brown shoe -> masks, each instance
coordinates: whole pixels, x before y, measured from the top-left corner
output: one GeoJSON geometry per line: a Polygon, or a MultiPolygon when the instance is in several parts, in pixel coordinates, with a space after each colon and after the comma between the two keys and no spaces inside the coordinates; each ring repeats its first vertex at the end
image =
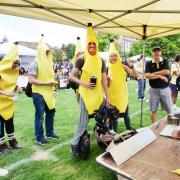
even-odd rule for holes
{"type": "Polygon", "coordinates": [[[11,139],[13,140],[9,140],[9,144],[11,148],[16,149],[21,149],[23,147],[17,142],[16,138],[11,139]]]}
{"type": "Polygon", "coordinates": [[[12,152],[9,147],[8,147],[6,143],[4,143],[0,145],[0,152],[5,155],[11,154],[12,152]]]}

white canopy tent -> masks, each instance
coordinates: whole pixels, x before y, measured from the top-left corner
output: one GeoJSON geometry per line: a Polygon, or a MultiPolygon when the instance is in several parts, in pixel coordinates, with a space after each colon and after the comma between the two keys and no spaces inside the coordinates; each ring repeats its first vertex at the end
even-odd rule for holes
{"type": "MultiPolygon", "coordinates": [[[[145,55],[145,40],[158,37],[174,34],[180,33],[180,0],[112,0],[93,0],[89,1],[85,0],[21,0],[0,0],[0,13],[29,18],[36,19],[69,25],[79,27],[86,27],[87,23],[91,22],[96,30],[106,32],[108,33],[123,34],[140,39],[144,40],[143,47],[143,55],[145,55]]],[[[141,103],[141,126],[142,124],[142,120],[143,100],[141,103]]]]}
{"type": "MultiPolygon", "coordinates": [[[[30,64],[34,59],[35,61],[36,51],[36,50],[31,49],[27,47],[20,45],[18,45],[18,51],[20,63],[23,68],[27,71],[30,64]]],[[[0,44],[0,58],[2,58],[8,53],[10,48],[11,48],[13,42],[5,42],[7,43],[0,44]]]]}
{"type": "Polygon", "coordinates": [[[173,34],[180,33],[180,9],[179,11],[180,4],[180,0],[117,0],[110,0],[112,1],[104,0],[93,0],[89,1],[83,0],[19,0],[0,0],[0,13],[36,19],[58,23],[79,27],[86,27],[88,22],[92,22],[94,28],[100,31],[111,33],[121,34],[125,34],[139,39],[148,38],[153,38],[173,34]]]}
{"type": "MultiPolygon", "coordinates": [[[[18,45],[18,52],[20,56],[24,56],[22,55],[27,56],[34,56],[35,58],[36,54],[36,50],[31,49],[21,45],[18,45]]],[[[4,55],[3,56],[7,54],[9,50],[13,43],[14,42],[8,42],[6,43],[0,44],[0,55],[4,55]]]]}

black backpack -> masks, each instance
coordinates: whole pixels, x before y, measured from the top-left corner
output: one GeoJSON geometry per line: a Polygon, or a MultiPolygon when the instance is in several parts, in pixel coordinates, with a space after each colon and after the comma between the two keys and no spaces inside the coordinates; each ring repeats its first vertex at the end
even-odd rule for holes
{"type": "Polygon", "coordinates": [[[28,81],[27,87],[26,85],[25,93],[28,97],[32,97],[32,83],[31,85],[28,81]]]}
{"type": "Polygon", "coordinates": [[[179,92],[180,90],[180,76],[178,76],[176,80],[176,85],[178,89],[179,92]]]}
{"type": "Polygon", "coordinates": [[[76,91],[79,87],[79,83],[78,85],[77,83],[70,80],[69,81],[67,85],[67,89],[72,88],[76,93],[76,91]]]}
{"type": "Polygon", "coordinates": [[[86,129],[82,135],[81,134],[80,140],[78,146],[79,146],[80,154],[80,158],[85,159],[83,160],[87,159],[90,153],[90,135],[87,131],[86,129]]]}

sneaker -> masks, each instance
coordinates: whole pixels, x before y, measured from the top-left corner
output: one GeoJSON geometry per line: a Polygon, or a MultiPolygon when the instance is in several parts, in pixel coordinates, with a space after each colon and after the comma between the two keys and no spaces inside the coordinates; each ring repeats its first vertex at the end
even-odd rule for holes
{"type": "Polygon", "coordinates": [[[45,136],[50,139],[53,139],[58,140],[59,138],[60,137],[55,134],[49,136],[45,136]]]}
{"type": "Polygon", "coordinates": [[[5,155],[11,154],[12,152],[9,148],[6,143],[4,143],[0,145],[0,152],[5,155]]]}
{"type": "Polygon", "coordinates": [[[50,143],[45,139],[43,139],[39,141],[36,140],[36,143],[42,145],[46,145],[50,143]]]}
{"type": "Polygon", "coordinates": [[[9,140],[9,144],[11,148],[16,149],[21,149],[23,147],[17,142],[16,138],[11,139],[13,140],[9,140]]]}
{"type": "Polygon", "coordinates": [[[144,98],[139,97],[141,98],[138,98],[139,101],[143,101],[141,100],[145,101],[146,100],[145,96],[144,98]]]}
{"type": "Polygon", "coordinates": [[[76,145],[72,145],[71,148],[71,153],[75,156],[79,156],[80,155],[80,151],[78,146],[76,145]]]}

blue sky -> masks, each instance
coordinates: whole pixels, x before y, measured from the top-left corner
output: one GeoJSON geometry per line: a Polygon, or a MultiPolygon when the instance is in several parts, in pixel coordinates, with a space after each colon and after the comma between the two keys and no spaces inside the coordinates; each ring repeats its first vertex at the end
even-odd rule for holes
{"type": "Polygon", "coordinates": [[[58,46],[60,47],[62,43],[68,44],[69,43],[76,43],[76,37],[80,35],[83,44],[84,44],[86,35],[86,31],[85,29],[68,26],[42,21],[24,18],[6,15],[0,14],[0,40],[5,35],[7,36],[8,40],[12,42],[15,41],[21,41],[19,40],[26,41],[33,41],[38,42],[41,34],[44,33],[46,42],[53,46],[58,46]]]}

